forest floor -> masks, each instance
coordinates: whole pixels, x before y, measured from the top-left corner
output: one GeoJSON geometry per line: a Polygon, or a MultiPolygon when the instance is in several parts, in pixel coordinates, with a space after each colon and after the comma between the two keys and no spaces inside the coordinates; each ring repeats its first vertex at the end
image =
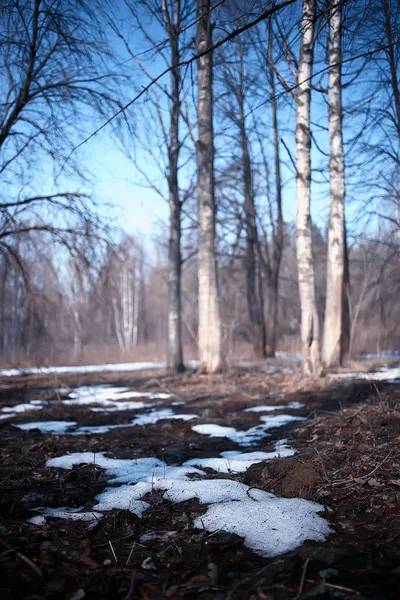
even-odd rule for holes
{"type": "Polygon", "coordinates": [[[368,598],[381,599],[398,598],[400,582],[400,385],[381,381],[344,380],[328,377],[317,382],[304,381],[293,371],[258,368],[237,368],[222,376],[205,377],[193,373],[171,378],[158,372],[74,375],[1,379],[0,385],[0,407],[19,405],[42,399],[40,410],[24,410],[8,418],[6,412],[0,413],[0,592],[1,599],[53,599],[72,600],[190,598],[206,600],[233,599],[368,598]],[[254,464],[242,472],[219,472],[202,466],[208,480],[229,478],[248,491],[258,488],[284,498],[304,498],[324,505],[321,516],[329,522],[332,531],[325,541],[307,541],[296,549],[274,557],[261,556],[246,546],[240,536],[221,527],[213,530],[195,527],[194,520],[205,513],[208,507],[195,498],[173,503],[154,487],[144,498],[148,505],[141,518],[126,508],[107,510],[96,522],[46,517],[41,525],[27,522],[41,513],[33,509],[68,507],[89,511],[113,479],[95,461],[63,469],[47,466],[45,461],[79,451],[125,460],[152,457],[175,467],[190,459],[218,458],[222,452],[273,451],[277,441],[285,439],[295,451],[295,455],[254,464]],[[156,393],[152,410],[178,410],[180,414],[196,414],[196,420],[163,419],[128,427],[134,415],[148,415],[149,407],[103,412],[101,402],[96,413],[86,404],[64,402],[71,396],[66,386],[110,384],[137,391],[135,400],[149,401],[149,393],[156,393]],[[198,423],[233,427],[238,432],[259,426],[261,413],[244,411],[254,406],[281,406],[300,402],[305,406],[294,409],[286,406],[285,414],[305,417],[271,429],[245,449],[236,438],[213,437],[196,432],[191,428],[198,423]],[[74,422],[76,427],[119,425],[110,431],[93,430],[71,435],[61,426],[58,436],[35,429],[21,430],[14,425],[62,420],[74,422]]]}

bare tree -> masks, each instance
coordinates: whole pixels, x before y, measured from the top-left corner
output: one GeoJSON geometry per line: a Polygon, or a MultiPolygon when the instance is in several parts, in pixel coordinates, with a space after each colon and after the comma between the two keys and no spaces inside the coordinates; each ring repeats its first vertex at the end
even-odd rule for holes
{"type": "MultiPolygon", "coordinates": [[[[118,106],[114,93],[115,78],[110,68],[107,46],[98,18],[90,2],[83,1],[78,4],[69,0],[56,0],[50,4],[42,0],[13,0],[0,5],[0,213],[0,251],[23,270],[23,261],[18,254],[19,241],[32,242],[38,232],[50,237],[78,256],[78,240],[83,239],[99,239],[99,229],[106,230],[91,198],[75,189],[61,189],[63,181],[54,182],[53,173],[59,170],[75,140],[76,134],[82,130],[82,123],[90,123],[96,115],[105,115],[108,108],[118,106]]],[[[84,162],[75,161],[70,167],[69,175],[82,176],[86,171],[84,162]]]]}
{"type": "Polygon", "coordinates": [[[296,146],[297,150],[296,167],[297,205],[296,225],[297,229],[296,238],[296,246],[298,269],[298,275],[301,309],[301,322],[302,368],[305,375],[319,376],[321,371],[320,362],[320,344],[319,321],[316,298],[314,268],[312,249],[311,220],[310,209],[311,161],[310,105],[311,95],[311,79],[312,73],[314,44],[315,0],[303,0],[302,21],[302,28],[298,74],[298,84],[296,98],[296,146]]]}
{"type": "Polygon", "coordinates": [[[330,181],[330,211],[328,235],[327,262],[327,276],[326,299],[322,356],[324,366],[331,367],[340,365],[343,357],[344,319],[344,304],[346,291],[344,283],[345,269],[345,186],[343,138],[342,86],[341,82],[342,6],[337,7],[334,2],[330,2],[330,9],[328,56],[329,62],[329,89],[328,93],[329,115],[330,163],[329,167],[330,181]]]}
{"type": "MultiPolygon", "coordinates": [[[[212,53],[210,52],[198,58],[198,138],[196,146],[197,156],[198,239],[199,318],[199,348],[200,370],[206,373],[215,373],[221,371],[224,367],[224,363],[222,347],[222,333],[218,289],[215,238],[214,142],[213,137],[213,101],[212,78],[212,53]]],[[[197,0],[197,15],[196,38],[197,52],[202,53],[211,47],[212,42],[210,12],[210,0],[197,0]]]]}
{"type": "MultiPolygon", "coordinates": [[[[257,77],[249,66],[249,57],[246,48],[246,40],[238,38],[233,46],[233,56],[227,54],[220,58],[221,65],[221,79],[220,84],[226,92],[221,94],[221,110],[225,118],[224,123],[233,124],[233,130],[225,131],[229,141],[238,138],[237,146],[230,143],[230,148],[233,155],[228,171],[225,175],[225,183],[231,182],[232,188],[227,195],[227,210],[232,210],[234,203],[234,189],[242,189],[243,204],[235,208],[240,228],[245,233],[244,267],[246,275],[246,294],[248,313],[252,331],[251,336],[255,355],[263,359],[266,355],[266,333],[264,313],[264,299],[261,261],[254,181],[254,160],[251,155],[250,149],[251,145],[249,119],[246,114],[247,110],[248,96],[253,95],[257,77]],[[239,171],[237,179],[232,176],[234,170],[239,171]],[[239,162],[236,157],[237,149],[240,156],[239,162]]],[[[236,6],[236,15],[239,13],[236,6]]]]}

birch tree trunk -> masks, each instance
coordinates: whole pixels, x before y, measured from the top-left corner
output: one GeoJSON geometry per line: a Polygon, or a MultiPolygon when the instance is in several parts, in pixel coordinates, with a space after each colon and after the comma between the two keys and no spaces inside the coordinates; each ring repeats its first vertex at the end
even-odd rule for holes
{"type": "Polygon", "coordinates": [[[170,222],[170,230],[168,260],[169,264],[168,273],[168,327],[167,350],[167,367],[172,373],[184,372],[182,348],[181,281],[181,204],[178,183],[178,164],[180,147],[179,136],[180,102],[180,75],[178,66],[179,60],[179,46],[180,0],[175,0],[172,18],[169,12],[166,1],[162,0],[162,6],[164,26],[169,36],[171,56],[171,94],[170,135],[168,151],[168,175],[170,222]]]}
{"type": "Polygon", "coordinates": [[[315,5],[315,0],[303,0],[302,19],[301,29],[302,33],[298,74],[298,85],[296,97],[296,178],[297,200],[296,229],[296,246],[301,313],[302,370],[305,376],[319,376],[321,372],[320,359],[320,343],[319,322],[316,299],[313,255],[312,248],[310,205],[311,167],[310,103],[311,99],[311,79],[313,65],[315,5]]]}
{"type": "Polygon", "coordinates": [[[330,213],[328,235],[327,260],[327,282],[322,359],[325,367],[334,367],[340,365],[343,357],[344,294],[345,254],[345,225],[344,221],[345,197],[344,161],[342,126],[343,124],[341,77],[341,46],[342,26],[341,7],[335,7],[332,0],[329,28],[329,43],[328,47],[329,65],[328,100],[329,108],[329,126],[330,160],[329,168],[330,180],[330,213]]]}
{"type": "MultiPolygon", "coordinates": [[[[196,146],[198,178],[197,183],[198,217],[198,267],[199,297],[199,327],[198,336],[200,367],[200,371],[206,373],[217,373],[224,369],[224,361],[222,351],[222,334],[218,290],[215,242],[215,215],[214,170],[212,73],[212,54],[211,52],[198,59],[198,140],[196,146]]],[[[197,14],[196,37],[197,52],[201,53],[211,47],[210,0],[197,0],[197,14]]]]}

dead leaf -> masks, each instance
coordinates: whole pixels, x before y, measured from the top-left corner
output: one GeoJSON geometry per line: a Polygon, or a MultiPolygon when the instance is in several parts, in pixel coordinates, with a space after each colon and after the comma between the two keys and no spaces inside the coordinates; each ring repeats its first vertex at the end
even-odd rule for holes
{"type": "Polygon", "coordinates": [[[368,485],[375,488],[379,488],[383,487],[383,484],[378,481],[377,479],[373,478],[372,478],[368,480],[368,485]]]}

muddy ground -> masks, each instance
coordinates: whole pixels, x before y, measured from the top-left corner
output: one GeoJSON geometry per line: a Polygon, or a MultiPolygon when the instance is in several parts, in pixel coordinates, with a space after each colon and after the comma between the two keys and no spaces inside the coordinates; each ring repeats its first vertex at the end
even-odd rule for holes
{"type": "MultiPolygon", "coordinates": [[[[207,377],[189,374],[174,378],[157,373],[117,374],[54,378],[33,377],[1,381],[0,404],[9,406],[39,397],[54,397],[54,387],[105,382],[147,391],[171,391],[183,404],[178,412],[196,412],[203,421],[245,429],[259,422],[256,413],[243,413],[243,409],[258,404],[284,404],[295,400],[305,403],[304,409],[295,412],[308,420],[271,431],[272,435],[250,449],[268,451],[275,440],[287,437],[297,452],[296,456],[254,465],[244,473],[229,477],[285,497],[299,497],[317,501],[327,507],[324,514],[335,530],[324,543],[308,542],[297,550],[275,558],[261,558],[245,547],[240,537],[222,531],[212,534],[192,528],[193,518],[207,509],[195,500],[173,505],[156,492],[148,499],[152,506],[140,519],[128,511],[113,510],[91,530],[86,523],[51,519],[43,528],[26,523],[36,506],[81,506],[91,508],[108,483],[102,469],[94,465],[80,465],[69,471],[45,467],[46,459],[77,451],[108,452],[115,458],[155,456],[173,466],[191,458],[216,456],[222,451],[238,448],[231,440],[202,436],[192,431],[190,421],[161,421],[153,425],[115,430],[96,436],[57,436],[16,429],[12,423],[35,420],[72,419],[85,426],[129,422],[132,413],[93,414],[88,408],[51,404],[48,408],[0,422],[0,599],[71,600],[193,598],[205,600],[234,599],[366,598],[385,599],[400,597],[400,385],[327,379],[308,384],[292,373],[266,374],[261,368],[234,370],[222,376],[207,377]],[[143,533],[175,530],[174,537],[140,542],[143,533]]],[[[224,477],[210,471],[210,477],[224,477]]]]}

